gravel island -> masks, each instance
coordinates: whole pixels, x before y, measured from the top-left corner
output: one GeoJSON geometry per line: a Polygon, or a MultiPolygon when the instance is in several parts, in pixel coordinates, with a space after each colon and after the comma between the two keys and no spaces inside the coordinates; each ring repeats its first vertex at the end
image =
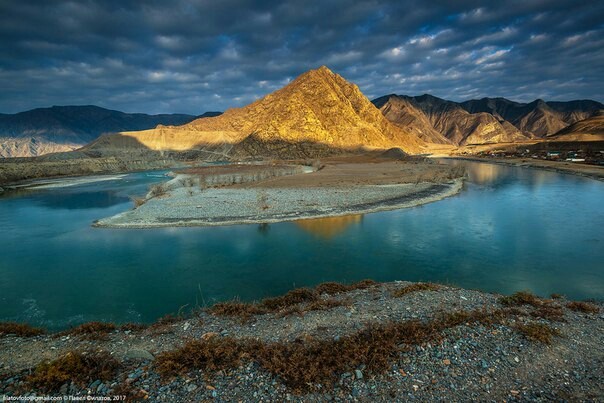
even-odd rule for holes
{"type": "Polygon", "coordinates": [[[151,190],[145,199],[140,201],[135,209],[107,218],[100,219],[93,224],[98,227],[127,228],[143,228],[177,226],[201,226],[252,223],[267,223],[312,218],[339,216],[411,207],[438,200],[455,194],[462,189],[464,170],[427,162],[375,161],[365,161],[335,160],[320,166],[306,167],[298,165],[274,166],[228,166],[221,170],[216,168],[198,168],[178,173],[174,179],[151,190]]]}

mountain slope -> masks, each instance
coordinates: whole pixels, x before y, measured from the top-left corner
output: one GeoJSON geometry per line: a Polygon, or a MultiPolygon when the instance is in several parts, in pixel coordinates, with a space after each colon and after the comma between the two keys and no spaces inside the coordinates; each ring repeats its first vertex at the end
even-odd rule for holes
{"type": "MultiPolygon", "coordinates": [[[[431,133],[435,131],[456,145],[477,144],[522,141],[528,138],[511,125],[501,122],[492,115],[487,113],[469,113],[456,103],[426,94],[418,97],[398,96],[389,96],[390,104],[403,103],[412,106],[399,116],[387,115],[390,119],[395,118],[394,123],[403,124],[410,118],[407,113],[412,112],[413,117],[419,116],[413,120],[412,125],[418,126],[418,130],[431,133]]],[[[373,103],[382,104],[384,99],[378,98],[373,103]]],[[[388,108],[383,104],[382,111],[387,112],[388,108]]]]}
{"type": "Polygon", "coordinates": [[[102,134],[127,130],[139,130],[152,128],[160,124],[183,124],[191,121],[197,117],[191,115],[175,114],[150,115],[138,113],[131,114],[102,108],[95,106],[55,106],[48,108],[41,108],[10,115],[0,115],[0,157],[15,157],[40,155],[50,152],[67,151],[80,147],[96,138],[102,134]]]}
{"type": "Polygon", "coordinates": [[[499,119],[504,119],[512,124],[518,129],[525,133],[540,137],[551,135],[576,122],[592,116],[600,110],[604,109],[604,105],[598,102],[589,100],[582,100],[563,102],[546,102],[539,99],[529,103],[520,103],[501,98],[485,98],[478,100],[472,100],[460,103],[463,108],[471,113],[485,112],[491,114],[499,119]]]}
{"type": "Polygon", "coordinates": [[[88,148],[108,152],[118,150],[143,148],[160,151],[183,151],[198,150],[230,156],[270,156],[282,158],[315,156],[324,153],[366,147],[388,148],[399,147],[408,152],[419,152],[424,144],[416,135],[404,131],[389,122],[380,112],[360,91],[357,87],[324,66],[304,73],[286,86],[243,108],[230,109],[220,116],[206,119],[199,119],[180,127],[168,127],[160,126],[152,130],[122,133],[115,135],[103,136],[88,148]]]}
{"type": "Polygon", "coordinates": [[[382,113],[389,121],[415,135],[428,143],[441,144],[452,144],[452,141],[448,139],[443,135],[433,128],[428,118],[422,110],[409,98],[391,94],[373,100],[374,105],[379,108],[382,113]]]}
{"type": "Polygon", "coordinates": [[[583,120],[578,121],[571,125],[546,138],[559,141],[604,141],[604,111],[598,111],[595,115],[583,120]]]}

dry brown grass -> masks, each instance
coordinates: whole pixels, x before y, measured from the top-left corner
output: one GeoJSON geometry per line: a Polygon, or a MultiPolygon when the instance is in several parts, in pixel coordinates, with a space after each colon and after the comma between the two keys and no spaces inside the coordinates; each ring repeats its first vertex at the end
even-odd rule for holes
{"type": "Polygon", "coordinates": [[[527,291],[519,291],[509,296],[505,296],[499,299],[500,303],[505,306],[511,306],[530,305],[535,307],[539,307],[543,305],[543,301],[538,297],[531,293],[527,291]]]}
{"type": "Polygon", "coordinates": [[[215,371],[237,367],[244,361],[255,361],[266,370],[279,377],[292,388],[299,391],[320,383],[324,385],[333,385],[342,373],[353,370],[364,363],[370,373],[387,369],[394,356],[400,349],[402,344],[419,344],[439,339],[443,330],[463,324],[478,322],[485,324],[491,324],[505,319],[506,315],[504,311],[466,311],[447,314],[427,322],[417,320],[370,325],[358,332],[335,340],[317,340],[310,338],[290,343],[265,343],[255,340],[216,336],[205,340],[197,340],[189,342],[179,349],[159,354],[155,364],[157,369],[163,376],[176,376],[196,369],[215,371]]]}
{"type": "Polygon", "coordinates": [[[530,323],[525,325],[520,323],[514,327],[522,334],[529,339],[547,344],[551,344],[553,337],[560,335],[559,331],[545,324],[537,323],[530,323]]]}
{"type": "Polygon", "coordinates": [[[319,295],[316,290],[308,288],[299,288],[290,291],[284,295],[276,297],[263,299],[259,304],[259,308],[268,311],[276,311],[301,303],[312,302],[319,299],[319,295]]]}
{"type": "Polygon", "coordinates": [[[548,320],[561,322],[565,321],[564,312],[561,306],[549,304],[545,304],[541,306],[534,309],[530,314],[531,316],[548,320]]]}
{"type": "Polygon", "coordinates": [[[347,292],[351,290],[351,286],[345,284],[334,282],[327,282],[318,285],[314,289],[320,294],[324,294],[333,295],[347,292]]]}
{"type": "Polygon", "coordinates": [[[380,284],[375,281],[370,279],[366,279],[350,284],[346,284],[334,282],[330,282],[322,283],[315,287],[315,289],[319,294],[323,294],[334,295],[351,291],[367,289],[376,285],[380,284]]]}
{"type": "Polygon", "coordinates": [[[37,336],[45,333],[44,329],[34,327],[27,324],[16,323],[14,322],[0,322],[0,336],[9,335],[15,335],[21,337],[28,337],[37,336]]]}
{"type": "Polygon", "coordinates": [[[107,338],[108,334],[116,330],[117,326],[111,323],[101,322],[88,322],[67,330],[63,332],[58,333],[57,336],[70,335],[77,335],[87,339],[94,340],[102,340],[107,338]]]}
{"type": "Polygon", "coordinates": [[[323,283],[314,288],[300,288],[292,290],[284,295],[275,297],[267,298],[257,303],[247,303],[236,300],[217,303],[206,310],[210,313],[219,316],[227,316],[239,318],[243,320],[249,320],[252,316],[273,313],[279,313],[286,315],[316,310],[324,310],[343,305],[348,302],[340,302],[331,299],[325,300],[321,298],[321,294],[334,295],[357,290],[366,289],[378,284],[372,280],[366,279],[349,285],[332,282],[323,283]],[[304,306],[298,306],[302,304],[308,304],[304,306]]]}
{"type": "Polygon", "coordinates": [[[205,340],[196,340],[188,342],[182,347],[176,350],[164,352],[158,355],[155,362],[155,367],[158,372],[164,375],[176,375],[184,373],[194,369],[202,369],[208,371],[215,371],[239,366],[243,358],[249,357],[248,350],[252,350],[255,342],[247,340],[243,341],[230,337],[221,337],[216,336],[210,337],[205,340]]]}
{"type": "Polygon", "coordinates": [[[572,310],[577,312],[588,313],[599,313],[600,310],[598,306],[594,304],[587,302],[577,301],[567,302],[566,307],[572,310]]]}
{"type": "Polygon", "coordinates": [[[398,298],[413,292],[424,291],[436,291],[442,288],[441,286],[433,283],[417,283],[410,285],[400,289],[396,290],[391,295],[398,298]]]}
{"type": "Polygon", "coordinates": [[[158,185],[153,185],[150,189],[149,193],[150,197],[161,197],[167,194],[167,190],[163,184],[156,184],[158,185]]]}
{"type": "Polygon", "coordinates": [[[224,316],[237,317],[246,320],[255,315],[266,313],[253,304],[245,303],[236,300],[234,301],[229,301],[217,303],[212,306],[213,307],[208,308],[208,312],[218,316],[224,316]]]}
{"type": "Polygon", "coordinates": [[[147,327],[151,333],[157,335],[161,334],[165,334],[171,332],[174,324],[180,322],[183,318],[172,314],[167,314],[154,322],[147,327]]]}
{"type": "Polygon", "coordinates": [[[123,331],[131,331],[135,332],[145,330],[148,326],[144,324],[140,323],[126,323],[119,326],[119,329],[123,331]]]}
{"type": "Polygon", "coordinates": [[[138,208],[139,207],[146,203],[147,200],[145,198],[141,197],[131,197],[131,199],[134,205],[134,208],[138,208]]]}
{"type": "Polygon", "coordinates": [[[307,312],[314,311],[320,311],[329,310],[338,307],[348,305],[350,304],[350,300],[347,299],[339,300],[332,298],[322,299],[315,301],[305,305],[295,305],[285,309],[279,312],[279,316],[283,317],[290,315],[301,315],[307,312]]]}
{"type": "Polygon", "coordinates": [[[84,387],[95,380],[99,379],[105,381],[110,379],[114,376],[119,364],[115,359],[105,352],[89,353],[84,353],[72,351],[51,362],[45,362],[38,365],[31,376],[28,377],[27,381],[29,385],[37,390],[41,390],[47,392],[58,391],[62,385],[72,381],[82,387],[84,387]]]}

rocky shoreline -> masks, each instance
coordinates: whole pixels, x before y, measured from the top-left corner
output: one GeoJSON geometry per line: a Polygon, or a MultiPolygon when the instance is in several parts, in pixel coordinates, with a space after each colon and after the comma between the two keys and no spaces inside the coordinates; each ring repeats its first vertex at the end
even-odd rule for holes
{"type": "Polygon", "coordinates": [[[253,304],[234,302],[218,304],[186,318],[165,318],[150,326],[134,325],[89,324],[58,334],[24,336],[0,334],[0,396],[125,396],[152,401],[405,401],[551,401],[596,401],[604,398],[604,318],[602,303],[575,303],[558,296],[548,299],[521,292],[509,297],[435,284],[399,282],[377,284],[370,280],[350,285],[327,283],[311,289],[301,289],[253,304]]]}

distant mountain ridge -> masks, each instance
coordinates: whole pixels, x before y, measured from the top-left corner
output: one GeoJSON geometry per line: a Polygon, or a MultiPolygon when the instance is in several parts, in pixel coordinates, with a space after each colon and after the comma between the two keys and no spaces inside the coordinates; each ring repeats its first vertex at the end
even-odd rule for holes
{"type": "Polygon", "coordinates": [[[154,129],[103,136],[88,146],[85,150],[96,151],[104,155],[120,152],[134,153],[148,151],[172,151],[206,153],[203,158],[255,157],[290,158],[310,158],[365,147],[385,148],[398,147],[413,153],[422,150],[424,142],[414,134],[401,129],[389,122],[371,102],[362,94],[358,87],[323,66],[302,74],[284,87],[244,107],[230,109],[218,117],[195,120],[183,126],[159,126],[154,129]]]}
{"type": "Polygon", "coordinates": [[[574,123],[588,118],[595,115],[598,111],[604,109],[604,104],[590,100],[577,100],[564,102],[558,101],[547,102],[539,99],[529,103],[520,103],[501,98],[485,98],[478,100],[469,100],[459,104],[470,113],[485,112],[490,113],[496,117],[507,121],[523,132],[542,138],[553,134],[574,123]]]}
{"type": "Polygon", "coordinates": [[[514,142],[549,137],[573,124],[596,115],[604,109],[604,105],[596,101],[588,100],[546,102],[542,100],[536,100],[530,103],[520,103],[501,98],[485,98],[478,100],[471,100],[460,103],[443,99],[426,94],[419,96],[411,96],[390,94],[376,99],[372,101],[388,119],[398,126],[411,131],[424,133],[423,139],[427,141],[436,138],[435,132],[456,145],[514,142]]]}
{"type": "MultiPolygon", "coordinates": [[[[374,100],[373,103],[394,123],[403,128],[414,131],[435,132],[445,141],[431,141],[438,143],[448,142],[455,145],[476,144],[521,141],[530,138],[518,130],[512,125],[504,121],[500,121],[490,114],[486,113],[469,113],[457,103],[426,94],[421,96],[412,97],[408,96],[391,94],[374,100]],[[404,103],[406,108],[400,111],[396,117],[391,110],[404,103]],[[413,122],[409,121],[409,114],[417,118],[413,122]]],[[[437,136],[432,133],[431,138],[423,138],[428,141],[437,136]]]]}
{"type": "Polygon", "coordinates": [[[207,116],[216,116],[220,112],[209,112],[200,116],[181,114],[167,114],[151,115],[140,113],[126,113],[90,105],[83,106],[55,106],[47,108],[39,108],[14,114],[0,114],[0,157],[18,157],[42,155],[50,152],[69,151],[82,146],[96,139],[102,134],[127,130],[142,130],[151,128],[161,124],[178,125],[187,123],[197,118],[207,116]]]}
{"type": "Polygon", "coordinates": [[[554,134],[547,137],[548,139],[564,141],[604,141],[604,110],[600,110],[594,115],[586,119],[581,120],[574,123],[554,134]]]}

